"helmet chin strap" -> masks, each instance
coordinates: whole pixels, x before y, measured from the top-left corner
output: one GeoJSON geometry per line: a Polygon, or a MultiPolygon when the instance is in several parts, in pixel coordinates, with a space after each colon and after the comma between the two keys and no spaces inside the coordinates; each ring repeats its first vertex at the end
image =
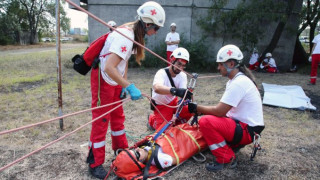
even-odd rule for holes
{"type": "Polygon", "coordinates": [[[230,68],[225,64],[227,63],[223,63],[223,66],[226,68],[227,72],[227,77],[229,77],[230,73],[235,69],[239,67],[239,64],[238,64],[232,68],[230,68]]]}

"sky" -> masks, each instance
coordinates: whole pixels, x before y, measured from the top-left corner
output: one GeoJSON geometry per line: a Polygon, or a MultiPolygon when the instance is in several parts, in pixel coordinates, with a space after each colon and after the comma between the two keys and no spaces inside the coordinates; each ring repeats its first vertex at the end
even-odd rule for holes
{"type": "Polygon", "coordinates": [[[84,13],[77,10],[70,9],[67,4],[65,7],[65,9],[67,13],[67,18],[68,16],[71,20],[71,28],[84,28],[88,29],[88,15],[84,13]]]}

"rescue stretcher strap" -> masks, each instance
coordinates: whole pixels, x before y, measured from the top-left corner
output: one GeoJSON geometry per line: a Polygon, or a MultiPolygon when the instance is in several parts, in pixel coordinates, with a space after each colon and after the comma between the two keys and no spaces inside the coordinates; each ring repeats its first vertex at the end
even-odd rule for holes
{"type": "Polygon", "coordinates": [[[177,164],[178,166],[180,164],[180,160],[176,152],[170,139],[164,134],[163,133],[163,137],[166,138],[169,143],[176,158],[177,164]]]}
{"type": "Polygon", "coordinates": [[[196,144],[199,150],[197,151],[200,152],[201,150],[201,148],[199,144],[195,138],[188,132],[179,127],[179,131],[180,130],[188,135],[192,141],[196,144]]]}

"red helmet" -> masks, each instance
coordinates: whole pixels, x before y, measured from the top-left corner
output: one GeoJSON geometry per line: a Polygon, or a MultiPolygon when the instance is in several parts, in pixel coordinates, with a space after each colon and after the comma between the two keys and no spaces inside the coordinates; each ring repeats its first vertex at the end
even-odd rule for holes
{"type": "Polygon", "coordinates": [[[137,159],[135,155],[132,151],[133,150],[125,149],[118,154],[116,158],[112,163],[114,168],[113,169],[116,174],[120,177],[124,177],[124,175],[127,176],[132,173],[136,175],[137,174],[136,172],[141,173],[142,171],[145,167],[145,165],[139,161],[137,159]]]}

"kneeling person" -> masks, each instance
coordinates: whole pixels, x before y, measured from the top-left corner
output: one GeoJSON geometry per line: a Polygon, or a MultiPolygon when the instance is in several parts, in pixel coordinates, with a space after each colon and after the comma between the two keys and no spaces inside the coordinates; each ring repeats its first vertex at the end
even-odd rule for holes
{"type": "MultiPolygon", "coordinates": [[[[185,69],[189,61],[189,52],[184,48],[181,47],[174,50],[171,56],[171,59],[174,65],[180,68],[180,69],[177,68],[172,65],[167,68],[159,69],[154,78],[153,84],[152,97],[155,101],[156,106],[160,113],[155,109],[154,113],[150,114],[148,120],[148,126],[151,126],[151,128],[155,129],[159,128],[164,121],[160,114],[161,113],[167,121],[170,121],[172,117],[176,110],[176,108],[171,108],[164,105],[172,106],[176,106],[178,104],[178,100],[177,96],[183,98],[187,90],[187,77],[185,73],[180,70],[181,69],[185,69]]],[[[184,106],[180,114],[180,118],[176,124],[184,123],[188,121],[192,116],[192,114],[188,112],[187,106],[184,106]]],[[[186,95],[186,99],[191,99],[192,94],[189,90],[186,95]]]]}

